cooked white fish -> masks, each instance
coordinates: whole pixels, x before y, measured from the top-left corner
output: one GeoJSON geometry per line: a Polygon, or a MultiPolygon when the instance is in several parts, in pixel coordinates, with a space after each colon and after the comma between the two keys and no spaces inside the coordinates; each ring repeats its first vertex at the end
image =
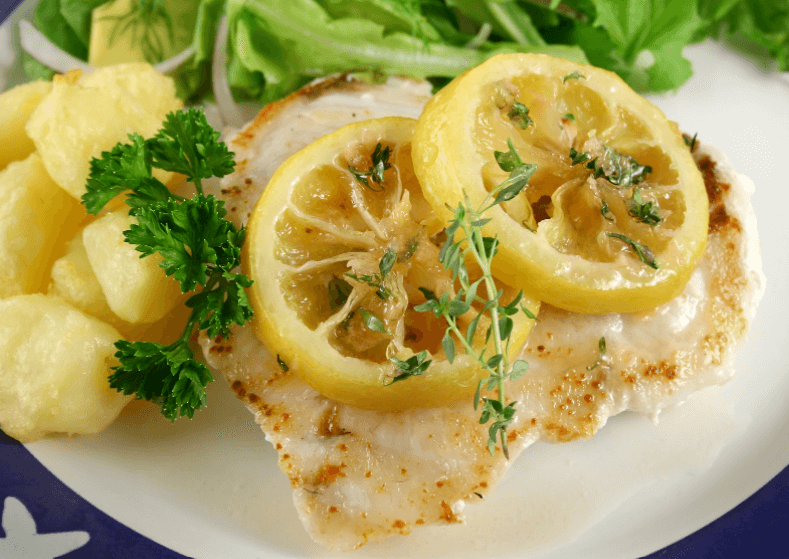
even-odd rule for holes
{"type": "MultiPolygon", "coordinates": [[[[518,401],[516,418],[509,431],[510,462],[499,451],[492,458],[486,448],[487,434],[469,400],[448,407],[400,412],[371,412],[332,402],[316,392],[293,373],[284,371],[249,328],[235,328],[229,340],[200,339],[208,363],[223,374],[238,397],[246,404],[278,452],[280,467],[290,480],[298,514],[313,540],[333,549],[348,550],[427,524],[462,522],[465,504],[479,502],[500,480],[517,455],[538,439],[561,442],[591,437],[612,416],[628,409],[654,416],[663,408],[683,401],[692,391],[727,381],[733,374],[733,356],[753,316],[764,285],[753,211],[750,204],[751,182],[735,173],[721,152],[702,144],[694,154],[704,174],[711,203],[710,237],[706,254],[685,290],[675,300],[648,312],[588,316],[544,306],[522,356],[530,363],[530,373],[508,388],[508,397],[518,401]],[[601,355],[598,340],[606,338],[606,354],[601,355]]],[[[225,199],[237,225],[245,222],[265,184],[282,161],[317,138],[354,120],[394,115],[417,116],[428,95],[426,86],[398,79],[377,87],[342,78],[320,82],[261,112],[257,119],[228,141],[240,162],[236,172],[222,182],[218,195],[225,199]]]]}

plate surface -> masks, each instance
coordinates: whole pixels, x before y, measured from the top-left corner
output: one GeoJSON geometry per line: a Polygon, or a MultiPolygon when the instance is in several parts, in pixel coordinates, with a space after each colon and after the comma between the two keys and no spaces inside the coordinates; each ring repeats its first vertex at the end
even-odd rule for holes
{"type": "MultiPolygon", "coordinates": [[[[353,557],[476,557],[487,554],[509,557],[629,559],[652,553],[698,530],[748,498],[789,464],[789,373],[789,257],[789,227],[783,211],[789,204],[789,182],[784,166],[789,139],[789,82],[777,74],[767,75],[722,46],[709,42],[688,48],[686,54],[694,64],[694,77],[675,94],[649,98],[683,129],[723,149],[739,172],[749,176],[757,186],[753,201],[758,222],[767,287],[747,342],[737,358],[738,375],[729,384],[697,393],[685,405],[664,412],[657,425],[633,413],[616,417],[592,440],[562,445],[536,444],[525,452],[487,504],[467,508],[467,525],[429,528],[354,552],[353,557]]],[[[209,388],[209,407],[189,422],[168,423],[149,405],[133,403],[107,431],[97,436],[49,439],[25,446],[54,476],[101,511],[122,525],[183,555],[205,558],[341,557],[314,545],[303,531],[291,502],[289,484],[277,467],[276,456],[249,415],[224,384],[218,381],[209,388]]],[[[19,11],[0,28],[0,89],[22,80],[11,22],[19,17],[19,11]]],[[[0,498],[15,497],[14,488],[44,483],[45,469],[30,470],[26,478],[0,482],[0,498]]],[[[0,443],[0,465],[9,460],[14,445],[0,443]]],[[[22,503],[34,518],[43,513],[32,504],[22,503]]],[[[57,530],[82,530],[79,524],[57,530]]]]}

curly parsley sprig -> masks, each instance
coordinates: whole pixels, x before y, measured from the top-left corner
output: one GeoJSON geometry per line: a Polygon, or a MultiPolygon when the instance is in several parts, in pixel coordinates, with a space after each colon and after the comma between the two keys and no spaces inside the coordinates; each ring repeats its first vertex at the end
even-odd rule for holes
{"type": "Polygon", "coordinates": [[[129,135],[131,144],[119,144],[92,161],[86,194],[81,198],[89,213],[97,214],[115,196],[126,192],[126,202],[137,221],[124,234],[125,240],[142,253],[141,258],[158,253],[163,258],[158,266],[180,283],[182,292],[198,291],[185,302],[192,311],[181,338],[169,345],[142,341],[132,342],[121,340],[115,344],[120,365],[110,377],[110,386],[121,392],[157,403],[170,421],[185,415],[190,417],[206,403],[205,386],[214,379],[206,366],[195,359],[189,343],[194,327],[206,331],[209,337],[228,336],[231,324],[242,325],[252,318],[253,312],[244,288],[253,284],[247,277],[234,271],[240,263],[240,253],[245,237],[245,229],[238,230],[226,217],[224,202],[203,194],[202,179],[227,176],[234,168],[233,155],[208,123],[203,112],[194,108],[168,114],[162,128],[153,138],[146,140],[136,134],[129,135]],[[152,168],[181,173],[195,186],[196,195],[190,200],[173,194],[152,174],[152,168]]]}

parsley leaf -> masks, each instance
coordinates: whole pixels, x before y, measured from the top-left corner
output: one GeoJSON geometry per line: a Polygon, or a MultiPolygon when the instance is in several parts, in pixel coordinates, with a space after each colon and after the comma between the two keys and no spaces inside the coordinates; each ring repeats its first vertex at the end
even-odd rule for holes
{"type": "Polygon", "coordinates": [[[136,249],[145,256],[159,253],[163,258],[159,266],[181,283],[182,292],[193,291],[197,284],[206,285],[207,274],[212,270],[217,269],[228,272],[240,263],[240,249],[244,241],[245,229],[238,231],[232,223],[222,218],[227,214],[223,203],[210,196],[197,195],[192,199],[179,203],[172,199],[138,209],[136,216],[139,223],[131,225],[130,230],[124,233],[127,242],[136,245],[136,249]]]}
{"type": "Polygon", "coordinates": [[[202,288],[184,303],[192,310],[181,337],[170,345],[141,341],[132,342],[120,340],[115,343],[119,364],[109,378],[111,387],[121,392],[154,402],[161,406],[163,415],[172,421],[181,415],[190,417],[206,403],[205,386],[214,379],[206,366],[196,360],[189,344],[194,327],[205,330],[210,339],[219,336],[228,338],[232,324],[242,325],[252,319],[253,310],[244,289],[253,283],[244,275],[233,272],[239,265],[245,230],[239,230],[225,218],[224,203],[202,193],[201,180],[230,173],[234,167],[233,155],[207,122],[201,110],[189,109],[168,114],[160,132],[148,141],[135,134],[129,136],[131,143],[117,145],[111,150],[92,160],[86,193],[81,200],[89,212],[97,213],[115,196],[128,191],[126,202],[136,220],[123,235],[145,257],[155,254],[161,255],[160,267],[179,282],[183,293],[202,288]],[[152,175],[152,168],[182,173],[195,185],[197,193],[191,200],[174,195],[152,175]]]}
{"type": "Polygon", "coordinates": [[[86,185],[86,192],[81,199],[89,214],[97,214],[111,200],[121,193],[128,191],[127,203],[134,208],[175,197],[161,182],[153,177],[151,171],[151,163],[144,139],[139,134],[129,134],[130,144],[117,144],[111,151],[102,153],[100,158],[93,158],[90,163],[89,176],[86,185]]]}
{"type": "Polygon", "coordinates": [[[160,131],[151,139],[146,142],[154,167],[167,171],[180,173],[186,176],[188,181],[195,183],[198,193],[202,194],[201,180],[213,177],[222,177],[233,172],[235,162],[225,143],[219,140],[220,133],[209,125],[203,111],[195,108],[191,108],[168,114],[160,131]]]}

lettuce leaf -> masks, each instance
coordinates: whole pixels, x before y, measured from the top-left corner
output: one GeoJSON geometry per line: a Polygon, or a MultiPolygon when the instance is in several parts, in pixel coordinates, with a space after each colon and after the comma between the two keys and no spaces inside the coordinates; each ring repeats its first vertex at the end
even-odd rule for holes
{"type": "MultiPolygon", "coordinates": [[[[512,42],[485,42],[479,49],[463,47],[448,43],[426,17],[419,17],[403,8],[407,3],[377,1],[368,3],[346,1],[326,2],[339,17],[334,17],[315,0],[229,0],[227,5],[231,44],[233,55],[247,71],[260,74],[265,81],[266,99],[294,90],[308,79],[337,72],[360,71],[409,75],[417,78],[452,77],[496,54],[507,52],[544,52],[584,62],[585,57],[579,48],[568,46],[523,45],[512,42]],[[421,37],[403,31],[403,26],[421,29],[421,37]],[[359,17],[365,6],[376,13],[369,18],[359,17]],[[401,12],[393,12],[399,5],[401,12]]],[[[231,74],[231,86],[240,89],[240,85],[231,74]]]]}

